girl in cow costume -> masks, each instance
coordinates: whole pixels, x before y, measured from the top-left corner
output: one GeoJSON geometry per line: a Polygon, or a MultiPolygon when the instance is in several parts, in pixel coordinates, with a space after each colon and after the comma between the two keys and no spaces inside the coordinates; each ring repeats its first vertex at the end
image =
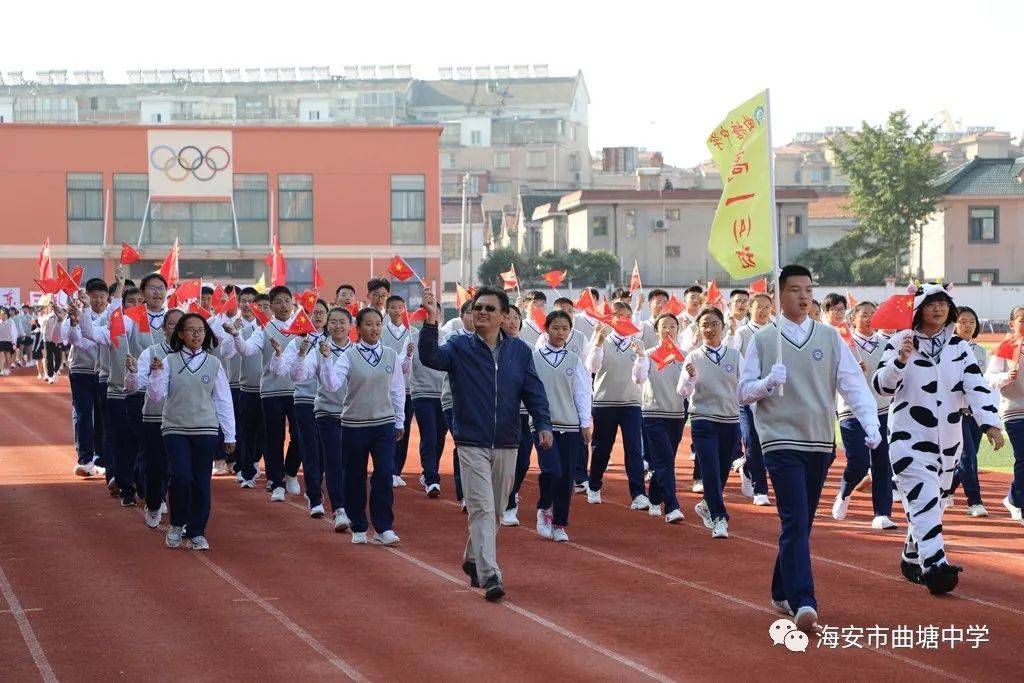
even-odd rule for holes
{"type": "Polygon", "coordinates": [[[988,387],[968,342],[953,334],[958,312],[945,285],[927,283],[907,288],[914,297],[913,329],[898,332],[889,340],[872,381],[877,392],[893,397],[889,415],[890,458],[898,491],[908,518],[909,528],[901,563],[902,573],[909,581],[926,585],[931,593],[937,595],[953,591],[962,568],[947,562],[942,535],[942,513],[949,503],[952,479],[962,452],[961,408],[970,408],[982,430],[996,450],[1004,444],[994,395],[988,387]]]}

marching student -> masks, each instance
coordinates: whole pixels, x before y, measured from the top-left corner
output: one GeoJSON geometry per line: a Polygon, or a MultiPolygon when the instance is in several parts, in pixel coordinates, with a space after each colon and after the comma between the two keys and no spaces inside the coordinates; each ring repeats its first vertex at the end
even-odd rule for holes
{"type": "Polygon", "coordinates": [[[200,304],[204,309],[211,310],[212,308],[212,299],[214,292],[213,287],[206,285],[201,286],[200,304]]]}
{"type": "Polygon", "coordinates": [[[816,299],[812,299],[811,304],[810,310],[810,314],[813,319],[818,322],[824,322],[822,315],[822,310],[820,302],[816,299]]]}
{"type": "Polygon", "coordinates": [[[727,538],[729,516],[724,504],[723,491],[740,436],[739,421],[738,383],[741,358],[737,350],[724,345],[725,317],[717,307],[706,307],[698,314],[697,322],[703,341],[701,346],[686,356],[684,363],[685,375],[680,377],[677,388],[679,393],[690,398],[691,434],[703,476],[703,500],[694,507],[706,527],[712,531],[712,538],[727,538]]]}
{"type": "Polygon", "coordinates": [[[15,365],[19,334],[18,333],[18,327],[15,321],[11,316],[8,308],[0,306],[0,376],[6,376],[10,375],[10,368],[15,365]]]}
{"type": "Polygon", "coordinates": [[[382,278],[372,278],[367,283],[367,287],[368,307],[378,311],[382,316],[386,315],[386,303],[391,291],[391,285],[389,280],[382,278]]]}
{"type": "Polygon", "coordinates": [[[32,346],[33,344],[31,322],[34,316],[32,309],[29,305],[23,305],[20,312],[16,317],[16,321],[19,335],[17,351],[20,357],[20,362],[23,367],[29,367],[32,363],[32,346]]]}
{"type": "MultiPolygon", "coordinates": [[[[456,337],[472,335],[474,327],[473,301],[469,300],[463,303],[460,313],[461,327],[456,327],[441,339],[441,343],[446,343],[456,337]]],[[[441,398],[442,411],[448,431],[452,433],[454,438],[454,402],[452,394],[449,373],[444,371],[441,398]]],[[[454,483],[457,501],[463,513],[467,512],[461,477],[461,467],[458,452],[458,445],[456,441],[453,452],[454,483]]]]}
{"type": "Polygon", "coordinates": [[[570,298],[564,297],[558,297],[553,303],[553,309],[561,310],[567,313],[570,317],[574,317],[576,312],[574,303],[570,298]]]}
{"type": "Polygon", "coordinates": [[[728,305],[728,315],[726,319],[724,343],[727,347],[734,347],[733,338],[738,334],[740,329],[748,323],[748,314],[750,299],[750,295],[746,289],[733,289],[730,293],[728,305]]]}
{"type": "Polygon", "coordinates": [[[217,456],[218,442],[222,433],[225,451],[233,452],[235,443],[235,424],[227,376],[219,360],[209,352],[218,342],[207,322],[199,314],[187,313],[177,320],[171,336],[170,353],[162,360],[156,356],[152,356],[146,394],[148,401],[163,403],[161,427],[170,475],[169,496],[170,520],[165,542],[169,548],[178,548],[184,536],[189,549],[200,551],[211,549],[205,535],[211,508],[211,481],[213,461],[217,456]]]}
{"type": "Polygon", "coordinates": [[[333,303],[334,306],[345,308],[347,310],[351,305],[355,303],[355,289],[353,285],[349,284],[341,284],[336,290],[336,297],[333,303]]]}
{"type": "Polygon", "coordinates": [[[290,376],[275,375],[270,366],[274,351],[271,339],[283,346],[289,342],[289,336],[281,331],[290,325],[292,310],[292,297],[289,289],[283,285],[273,287],[269,293],[269,304],[274,317],[262,328],[254,328],[248,339],[244,339],[233,325],[224,329],[234,337],[237,352],[245,356],[262,355],[262,370],[260,384],[260,398],[263,411],[265,436],[264,455],[268,485],[271,491],[271,502],[284,502],[286,489],[290,495],[299,495],[301,491],[296,477],[301,459],[300,437],[294,406],[294,383],[290,376]],[[286,421],[288,426],[289,440],[288,456],[286,461],[284,446],[286,421]]]}
{"type": "MultiPolygon", "coordinates": [[[[741,438],[744,454],[744,461],[740,468],[741,484],[741,492],[748,497],[752,497],[752,504],[759,506],[770,506],[767,477],[761,445],[754,422],[752,406],[748,405],[740,405],[740,420],[741,438]]],[[[752,297],[750,306],[751,318],[731,339],[732,345],[739,353],[741,357],[745,357],[754,334],[771,321],[772,299],[768,294],[758,293],[752,297]]]]}
{"type": "Polygon", "coordinates": [[[438,498],[441,493],[439,470],[439,462],[444,450],[445,438],[448,428],[441,399],[444,388],[446,374],[426,367],[420,360],[418,346],[418,331],[413,331],[409,341],[414,345],[409,376],[409,386],[412,403],[412,410],[416,419],[419,435],[419,447],[421,470],[419,482],[428,498],[438,498]]]}
{"type": "MultiPolygon", "coordinates": [[[[683,297],[684,309],[678,316],[680,328],[680,349],[684,355],[699,347],[701,343],[701,336],[696,324],[696,317],[703,305],[704,299],[704,289],[698,285],[691,285],[685,289],[683,297]]],[[[703,488],[700,459],[696,458],[695,452],[691,452],[691,457],[694,461],[691,490],[695,493],[703,493],[703,488]]]]}
{"type": "MultiPolygon", "coordinates": [[[[617,431],[621,429],[625,454],[625,464],[631,500],[631,510],[647,510],[651,504],[645,493],[641,442],[642,418],[640,389],[632,379],[632,365],[644,350],[636,338],[622,336],[612,328],[603,324],[596,329],[585,363],[587,370],[595,375],[593,399],[593,429],[591,465],[587,491],[587,503],[598,504],[602,502],[600,493],[617,431]]],[[[613,308],[613,322],[631,319],[632,311],[627,304],[617,302],[613,308]]]]}
{"type": "Polygon", "coordinates": [[[846,322],[847,310],[847,301],[844,296],[834,292],[826,295],[823,304],[822,322],[833,327],[840,327],[846,322]]]}
{"type": "Polygon", "coordinates": [[[162,317],[165,340],[144,349],[137,360],[129,355],[126,359],[128,371],[125,377],[125,387],[128,392],[146,391],[142,412],[142,446],[145,476],[145,523],[151,528],[158,528],[162,513],[166,511],[164,501],[166,494],[168,471],[168,458],[161,429],[163,418],[163,402],[151,400],[147,391],[154,359],[164,360],[172,351],[172,344],[175,327],[183,312],[173,308],[162,317]]]}
{"type": "Polygon", "coordinates": [[[105,390],[103,396],[99,396],[98,363],[99,346],[81,336],[77,321],[78,316],[89,315],[94,321],[104,314],[108,306],[109,292],[108,286],[102,279],[92,278],[86,282],[85,290],[89,301],[89,307],[71,314],[70,307],[68,316],[62,325],[62,338],[72,345],[70,357],[69,379],[72,399],[72,415],[76,449],[78,456],[75,472],[77,476],[87,477],[104,473],[103,468],[97,468],[95,464],[100,451],[98,447],[102,439],[101,402],[105,401],[105,390]]]}
{"type": "Polygon", "coordinates": [[[677,391],[681,365],[674,358],[663,368],[651,370],[651,355],[658,350],[663,339],[675,344],[678,339],[678,320],[672,313],[660,313],[654,321],[654,328],[659,336],[646,349],[642,349],[632,366],[632,379],[642,390],[642,417],[645,454],[651,464],[652,476],[648,489],[650,516],[661,516],[663,506],[666,523],[678,523],[684,519],[675,490],[675,460],[687,418],[686,403],[677,391]]]}
{"type": "Polygon", "coordinates": [[[924,584],[935,596],[955,589],[962,568],[949,563],[942,536],[942,518],[962,444],[961,409],[970,406],[983,431],[997,450],[1004,444],[1000,422],[993,398],[968,343],[955,335],[956,306],[942,284],[925,283],[918,287],[911,286],[914,296],[914,310],[911,329],[898,332],[888,342],[873,380],[876,391],[893,397],[889,417],[889,448],[896,485],[908,519],[908,531],[900,565],[903,574],[910,582],[924,584]]]}
{"type": "Polygon", "coordinates": [[[395,443],[403,437],[405,394],[405,383],[399,357],[393,349],[380,342],[383,318],[378,310],[362,309],[355,320],[360,340],[352,345],[333,362],[320,364],[320,379],[327,391],[337,392],[347,383],[341,414],[344,494],[347,514],[351,520],[352,544],[367,543],[367,460],[372,457],[374,470],[370,480],[369,514],[375,531],[374,543],[389,546],[399,542],[400,538],[393,530],[393,474],[395,443]]]}
{"type": "Polygon", "coordinates": [[[534,347],[539,341],[544,332],[533,318],[533,310],[538,310],[546,316],[546,309],[547,297],[543,292],[537,290],[527,291],[520,317],[522,324],[518,336],[529,346],[534,347]]]}
{"type": "Polygon", "coordinates": [[[779,274],[779,299],[782,315],[773,325],[763,327],[754,336],[743,362],[738,390],[741,403],[754,405],[755,425],[760,438],[767,469],[772,481],[782,528],[771,586],[772,607],[785,613],[792,613],[798,629],[809,632],[816,622],[818,605],[815,595],[809,544],[811,527],[834,451],[835,396],[838,390],[866,431],[868,448],[876,448],[880,442],[875,399],[856,360],[835,329],[820,324],[809,316],[813,287],[810,272],[804,266],[788,265],[779,274]],[[785,384],[783,397],[777,390],[785,384]]]}
{"type": "Polygon", "coordinates": [[[44,347],[46,383],[52,384],[56,382],[62,363],[62,340],[60,334],[64,314],[61,308],[52,302],[41,320],[44,347]]]}
{"type": "MultiPolygon", "coordinates": [[[[660,342],[661,336],[656,328],[656,323],[664,306],[669,302],[669,295],[667,291],[663,289],[656,288],[649,291],[647,297],[650,313],[650,317],[640,322],[638,326],[641,330],[640,337],[641,344],[646,350],[657,346],[660,342]]],[[[674,344],[678,342],[678,339],[673,339],[674,344]]]]}
{"type": "MultiPolygon", "coordinates": [[[[236,418],[238,423],[235,456],[240,488],[253,489],[259,473],[259,462],[263,456],[265,440],[265,431],[260,393],[261,378],[263,370],[261,355],[246,356],[235,354],[240,360],[239,377],[239,398],[236,418]]],[[[268,319],[272,316],[268,295],[258,293],[253,287],[246,287],[240,292],[239,303],[241,315],[230,324],[244,340],[248,340],[259,325],[252,310],[253,305],[268,319]]]]}
{"type": "MultiPolygon", "coordinates": [[[[841,437],[846,455],[846,462],[832,510],[832,517],[837,520],[845,519],[853,490],[871,470],[873,516],[871,528],[882,530],[896,529],[898,525],[891,520],[893,496],[892,469],[889,456],[888,437],[888,413],[891,397],[875,392],[881,441],[877,448],[869,450],[865,443],[866,434],[851,409],[841,397],[837,398],[841,437]]],[[[852,312],[853,330],[851,334],[856,345],[856,356],[868,382],[873,378],[887,342],[873,331],[871,320],[876,307],[869,302],[860,302],[852,312]]],[[[845,298],[835,294],[829,294],[825,301],[826,313],[830,321],[837,320],[837,310],[846,311],[845,298]],[[840,306],[833,297],[841,299],[840,306]]]]}
{"type": "MultiPolygon", "coordinates": [[[[954,496],[958,487],[962,482],[968,505],[966,513],[969,517],[987,517],[988,513],[983,503],[977,469],[977,456],[981,441],[981,431],[970,407],[962,409],[963,453],[954,474],[950,492],[950,500],[954,496]]],[[[988,350],[975,341],[981,330],[980,321],[975,311],[968,307],[959,307],[955,332],[958,337],[967,341],[977,360],[979,367],[988,369],[988,350]]]]}
{"type": "MultiPolygon", "coordinates": [[[[533,439],[531,435],[528,412],[524,404],[520,404],[520,434],[513,483],[501,521],[501,526],[519,526],[518,507],[520,500],[519,492],[530,465],[530,457],[533,447],[533,439]]],[[[510,304],[509,312],[502,324],[501,329],[508,337],[519,337],[524,325],[520,309],[516,306],[510,304]]],[[[537,345],[546,337],[546,332],[538,338],[537,345]]]]}
{"type": "Polygon", "coordinates": [[[569,538],[566,531],[574,483],[573,476],[580,452],[591,440],[591,407],[592,399],[591,378],[580,357],[565,346],[572,331],[572,316],[562,310],[555,310],[547,315],[545,323],[545,347],[534,350],[534,365],[547,397],[551,414],[553,441],[549,448],[542,448],[539,435],[532,436],[537,445],[540,470],[536,528],[539,535],[557,542],[567,542],[569,538]]]}
{"type": "MultiPolygon", "coordinates": [[[[1023,521],[1021,509],[1024,504],[1024,382],[1019,374],[1021,353],[1024,337],[1024,307],[1018,306],[1011,310],[1009,318],[1010,330],[1016,341],[1016,361],[1005,359],[993,353],[989,360],[986,375],[989,385],[1000,392],[1000,413],[1014,454],[1013,478],[1007,495],[1002,502],[1013,520],[1023,521]]],[[[972,412],[991,442],[993,437],[984,426],[993,424],[993,418],[972,405],[972,412]]],[[[1002,443],[1001,434],[996,443],[1002,443]]]]}
{"type": "Polygon", "coordinates": [[[315,331],[301,336],[290,336],[286,345],[272,338],[270,342],[275,352],[270,362],[271,372],[276,376],[288,375],[294,383],[293,402],[306,490],[307,510],[311,518],[320,520],[324,515],[321,487],[323,455],[314,412],[314,402],[319,388],[316,374],[301,375],[301,381],[296,379],[295,367],[304,364],[308,356],[317,354],[320,343],[324,338],[328,315],[327,303],[317,298],[309,318],[315,331]]]}
{"type": "Polygon", "coordinates": [[[404,297],[392,295],[386,299],[386,316],[381,337],[382,343],[394,350],[403,368],[406,390],[403,433],[402,439],[396,444],[394,462],[393,487],[403,487],[407,484],[401,475],[407,458],[413,411],[409,375],[413,351],[412,332],[411,326],[406,326],[402,316],[408,311],[404,297]]]}

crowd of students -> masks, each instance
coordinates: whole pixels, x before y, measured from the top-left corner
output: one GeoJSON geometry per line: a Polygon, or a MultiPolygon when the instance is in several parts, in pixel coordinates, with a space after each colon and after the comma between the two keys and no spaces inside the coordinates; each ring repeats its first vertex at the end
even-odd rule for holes
{"type": "MultiPolygon", "coordinates": [[[[750,504],[777,506],[782,526],[771,584],[771,603],[806,630],[818,620],[808,540],[824,482],[836,453],[836,420],[846,457],[832,517],[844,521],[854,492],[870,486],[873,530],[897,530],[892,499],[901,501],[908,526],[900,564],[903,576],[939,595],[954,589],[962,569],[948,561],[942,539],[942,515],[962,484],[970,517],[986,516],[976,470],[981,435],[999,448],[1004,426],[1015,452],[1015,478],[1002,505],[1018,520],[1024,497],[1024,387],[1015,361],[987,354],[975,341],[980,325],[971,308],[957,308],[943,285],[916,285],[912,329],[874,330],[874,303],[862,302],[847,311],[847,298],[830,293],[818,308],[807,269],[791,265],[782,271],[776,295],[737,289],[717,308],[699,285],[686,288],[680,303],[666,290],[612,292],[605,315],[600,291],[588,289],[593,308],[532,290],[513,305],[503,292],[483,288],[442,326],[434,295],[424,290],[425,322],[417,328],[387,279],[370,280],[363,304],[350,284],[338,287],[333,301],[297,302],[289,288],[223,287],[232,304],[212,312],[213,288],[203,287],[196,307],[168,308],[168,283],[156,272],[135,285],[118,270],[114,286],[93,278],[69,304],[0,312],[0,346],[4,370],[47,358],[40,375],[52,382],[60,363],[44,347],[67,348],[78,476],[105,478],[110,493],[125,507],[144,506],[144,522],[155,530],[169,514],[165,545],[207,551],[212,475],[233,475],[241,489],[255,489],[262,475],[272,504],[303,495],[311,518],[331,517],[335,532],[350,531],[352,543],[397,544],[394,488],[407,486],[402,473],[417,469],[425,497],[443,495],[438,467],[449,431],[455,444],[455,497],[471,520],[464,569],[491,600],[505,593],[493,551],[496,526],[518,526],[523,482],[531,463],[539,468],[535,531],[544,538],[566,543],[575,493],[588,504],[599,505],[613,446],[621,442],[631,508],[673,525],[686,518],[676,480],[678,450],[689,421],[696,514],[714,539],[728,539],[730,517],[723,491],[734,470],[750,504]],[[419,433],[419,465],[406,465],[413,417],[419,433]],[[493,409],[473,385],[484,380],[494,393],[493,409]],[[493,415],[489,449],[479,417],[493,415]],[[506,370],[510,353],[520,362],[506,370]]],[[[1013,333],[1024,338],[1024,307],[1010,315],[1013,333]]]]}

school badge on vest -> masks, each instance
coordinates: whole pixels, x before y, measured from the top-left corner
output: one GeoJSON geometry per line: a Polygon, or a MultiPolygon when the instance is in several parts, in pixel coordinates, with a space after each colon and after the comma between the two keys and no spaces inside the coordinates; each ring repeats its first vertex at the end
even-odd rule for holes
{"type": "Polygon", "coordinates": [[[203,375],[201,379],[202,383],[205,384],[209,384],[211,380],[211,379],[210,375],[203,375]]]}
{"type": "Polygon", "coordinates": [[[387,374],[392,374],[393,372],[393,366],[388,365],[384,367],[387,374]]]}
{"type": "Polygon", "coordinates": [[[823,359],[824,355],[823,351],[820,349],[814,349],[811,354],[813,359],[816,361],[820,361],[823,359]]]}
{"type": "Polygon", "coordinates": [[[565,371],[566,376],[571,377],[572,377],[573,373],[573,369],[571,368],[567,368],[565,371]]]}
{"type": "Polygon", "coordinates": [[[726,364],[724,367],[725,372],[731,374],[734,370],[734,366],[731,364],[726,364]]]}

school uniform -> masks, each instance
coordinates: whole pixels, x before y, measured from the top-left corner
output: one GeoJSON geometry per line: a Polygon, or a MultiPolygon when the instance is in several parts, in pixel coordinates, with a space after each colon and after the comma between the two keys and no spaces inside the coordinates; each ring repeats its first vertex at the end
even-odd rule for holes
{"type": "Polygon", "coordinates": [[[645,455],[653,472],[648,488],[648,500],[656,508],[664,503],[664,515],[680,508],[675,488],[675,459],[683,434],[687,413],[686,401],[676,390],[682,367],[679,362],[671,362],[662,369],[652,368],[652,362],[649,357],[661,343],[656,337],[654,343],[633,364],[632,379],[641,389],[641,405],[642,423],[645,436],[645,455]]]}
{"type": "MultiPolygon", "coordinates": [[[[981,430],[971,408],[967,407],[962,410],[963,451],[960,462],[955,470],[950,492],[952,497],[962,482],[968,506],[983,506],[978,473],[977,457],[982,437],[981,430]]],[[[969,345],[974,354],[980,368],[987,368],[989,357],[987,349],[973,341],[968,341],[969,345]]]]}
{"type": "MultiPolygon", "coordinates": [[[[12,355],[12,362],[18,361],[15,355],[18,344],[18,329],[17,324],[14,318],[9,317],[0,321],[0,352],[6,352],[12,355]]],[[[0,369],[4,371],[9,369],[5,367],[0,369]]]]}
{"type": "MultiPolygon", "coordinates": [[[[1012,369],[1019,366],[1019,362],[1009,361],[993,354],[988,361],[986,378],[990,387],[1000,392],[999,411],[1014,455],[1013,476],[1004,504],[1008,502],[1011,514],[1017,515],[1024,504],[1024,379],[1019,375],[1016,381],[1010,382],[1008,375],[1012,369]]],[[[988,408],[972,405],[972,411],[982,431],[992,424],[993,419],[987,412],[988,408]]],[[[968,399],[973,396],[968,392],[968,399]]]]}
{"type": "Polygon", "coordinates": [[[522,321],[522,326],[517,336],[525,343],[532,348],[536,346],[541,337],[545,332],[541,328],[537,327],[528,311],[524,311],[525,316],[522,321]]]}
{"type": "MultiPolygon", "coordinates": [[[[129,398],[129,405],[133,408],[130,414],[130,419],[134,421],[134,429],[138,435],[139,449],[135,464],[135,478],[138,495],[144,499],[148,497],[147,485],[150,479],[147,473],[147,465],[150,460],[146,456],[145,448],[146,438],[144,424],[143,412],[145,401],[145,387],[128,390],[129,398]],[[135,405],[139,407],[138,411],[134,410],[135,405]]],[[[139,352],[132,351],[136,358],[140,358],[141,354],[149,347],[165,342],[166,336],[163,329],[163,323],[166,312],[165,308],[155,312],[147,307],[145,309],[150,329],[144,333],[138,325],[135,329],[135,347],[139,352]]]]}
{"type": "MultiPolygon", "coordinates": [[[[676,317],[679,325],[679,347],[684,356],[696,349],[702,344],[702,338],[697,323],[696,316],[691,314],[684,310],[676,317]]],[[[692,473],[692,480],[696,482],[702,481],[702,472],[701,463],[698,458],[694,457],[694,463],[692,473]]],[[[691,449],[693,448],[691,438],[691,449]]]]}
{"type": "Polygon", "coordinates": [[[303,470],[307,501],[310,510],[322,504],[322,487],[323,457],[320,437],[318,431],[314,408],[318,387],[317,375],[293,372],[296,366],[303,364],[308,356],[319,354],[318,348],[323,334],[312,333],[303,337],[294,335],[280,356],[274,355],[270,362],[271,372],[276,376],[287,376],[293,381],[293,407],[298,434],[299,448],[303,470]],[[300,348],[303,341],[307,342],[306,352],[301,352],[300,348]]]}
{"type": "Polygon", "coordinates": [[[755,424],[775,493],[781,524],[779,546],[771,586],[772,600],[786,600],[794,613],[804,607],[817,608],[810,557],[809,535],[834,450],[835,397],[838,391],[852,408],[855,415],[872,438],[879,438],[876,402],[852,353],[834,329],[820,324],[808,317],[798,324],[783,317],[777,322],[782,328],[781,358],[777,348],[778,328],[773,324],[756,332],[742,364],[739,392],[741,403],[753,405],[755,424]],[[788,368],[783,397],[767,379],[775,363],[783,363],[788,368]]]}
{"type": "MultiPolygon", "coordinates": [[[[97,409],[99,385],[98,376],[98,345],[82,336],[78,325],[72,326],[69,318],[62,323],[62,337],[71,345],[69,373],[69,379],[72,401],[72,416],[76,451],[78,456],[78,464],[87,466],[93,463],[99,451],[96,430],[98,419],[97,409]]],[[[97,316],[91,309],[81,311],[80,316],[97,316]]]]}
{"type": "Polygon", "coordinates": [[[533,350],[533,362],[548,399],[553,435],[553,445],[547,449],[541,448],[538,434],[534,432],[533,437],[537,450],[540,470],[537,509],[544,515],[550,512],[550,522],[554,527],[567,528],[574,481],[574,472],[580,451],[585,447],[580,431],[590,426],[592,402],[590,375],[579,356],[574,352],[565,348],[556,349],[546,344],[544,348],[533,350]]]}
{"type": "Polygon", "coordinates": [[[401,324],[395,326],[385,314],[385,320],[381,334],[381,343],[395,351],[405,377],[406,392],[404,408],[405,421],[403,426],[404,432],[402,439],[396,443],[395,451],[394,476],[401,476],[407,458],[413,410],[409,379],[408,347],[411,339],[411,329],[401,324]]]}
{"type": "MultiPolygon", "coordinates": [[[[753,417],[753,408],[749,405],[740,405],[740,422],[741,442],[745,459],[743,467],[746,476],[752,483],[755,496],[768,494],[768,483],[763,454],[753,417]]],[[[762,326],[751,320],[737,331],[736,335],[731,338],[732,348],[736,349],[742,358],[746,356],[753,336],[762,326]]]]}
{"type": "Polygon", "coordinates": [[[396,430],[404,426],[405,380],[395,350],[378,342],[372,345],[361,341],[352,345],[330,366],[323,365],[319,377],[329,391],[338,391],[347,380],[347,386],[341,412],[344,491],[347,511],[353,533],[364,533],[368,530],[366,482],[368,459],[372,457],[374,470],[370,480],[369,510],[371,520],[377,535],[393,529],[393,474],[396,430]]]}
{"type": "Polygon", "coordinates": [[[147,391],[151,374],[151,365],[154,358],[164,361],[172,351],[166,340],[149,347],[142,352],[137,361],[137,373],[128,373],[125,380],[126,386],[130,391],[142,391],[145,397],[142,412],[142,448],[145,465],[145,501],[146,507],[150,512],[159,510],[167,492],[168,460],[161,429],[164,402],[151,399],[147,391]]]}
{"type": "Polygon", "coordinates": [[[642,429],[641,390],[631,379],[632,365],[638,356],[632,347],[633,339],[613,332],[605,339],[603,346],[591,346],[586,359],[586,368],[595,375],[592,413],[594,426],[592,442],[591,465],[588,483],[591,491],[597,492],[601,489],[617,431],[621,429],[625,456],[625,464],[631,500],[645,494],[642,460],[641,433],[642,429]]]}
{"type": "Polygon", "coordinates": [[[155,402],[163,401],[161,428],[170,471],[169,506],[171,527],[184,527],[184,536],[189,539],[204,538],[211,508],[211,478],[213,461],[217,458],[219,434],[227,444],[235,442],[235,424],[227,376],[219,359],[203,350],[194,353],[184,348],[166,355],[161,369],[150,374],[146,397],[155,402]]]}
{"type": "MultiPolygon", "coordinates": [[[[410,395],[419,433],[419,447],[423,486],[428,487],[440,484],[439,469],[439,462],[443,452],[448,425],[445,418],[441,399],[447,373],[430,369],[423,365],[419,357],[418,340],[418,332],[414,332],[411,337],[414,347],[409,378],[410,395]]],[[[449,389],[449,410],[450,408],[450,387],[449,389]]]]}
{"type": "Polygon", "coordinates": [[[573,314],[573,329],[578,331],[583,334],[585,339],[589,341],[595,332],[597,321],[589,315],[582,312],[573,314]]]}
{"type": "MultiPolygon", "coordinates": [[[[243,483],[253,481],[258,471],[259,462],[263,457],[266,439],[260,391],[260,387],[263,368],[261,355],[246,356],[239,354],[234,354],[239,363],[239,396],[237,416],[238,426],[235,459],[237,468],[243,478],[243,483]]],[[[243,326],[237,331],[242,339],[247,341],[258,327],[255,321],[243,321],[243,326]]]]}

